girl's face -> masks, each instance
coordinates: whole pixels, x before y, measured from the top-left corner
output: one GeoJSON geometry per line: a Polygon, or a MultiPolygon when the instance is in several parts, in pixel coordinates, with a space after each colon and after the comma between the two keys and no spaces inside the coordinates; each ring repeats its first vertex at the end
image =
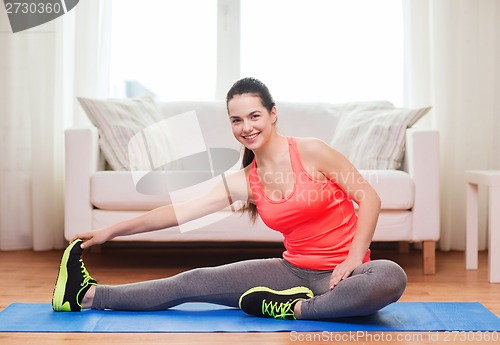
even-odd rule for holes
{"type": "Polygon", "coordinates": [[[228,112],[234,137],[248,149],[253,150],[260,148],[274,133],[275,129],[274,124],[276,120],[276,110],[275,106],[270,113],[262,104],[260,97],[249,94],[244,94],[240,95],[235,95],[228,103],[228,112]]]}

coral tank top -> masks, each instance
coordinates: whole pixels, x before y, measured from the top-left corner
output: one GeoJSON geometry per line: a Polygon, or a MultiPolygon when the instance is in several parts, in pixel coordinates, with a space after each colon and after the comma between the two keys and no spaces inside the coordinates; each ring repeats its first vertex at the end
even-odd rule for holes
{"type": "MultiPolygon", "coordinates": [[[[278,201],[272,199],[267,196],[257,171],[257,165],[255,159],[252,163],[249,179],[250,186],[259,215],[267,226],[283,234],[285,250],[283,258],[297,267],[316,270],[331,270],[346,259],[356,229],[357,219],[353,203],[346,192],[342,189],[332,180],[321,181],[314,178],[303,167],[296,144],[295,138],[288,137],[289,153],[293,172],[294,186],[290,194],[278,201]]],[[[370,251],[368,250],[362,262],[370,261],[370,251]]]]}

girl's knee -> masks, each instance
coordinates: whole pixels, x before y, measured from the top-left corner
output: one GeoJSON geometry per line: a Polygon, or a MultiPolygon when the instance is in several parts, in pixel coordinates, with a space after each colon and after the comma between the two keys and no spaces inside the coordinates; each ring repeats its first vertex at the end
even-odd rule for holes
{"type": "Polygon", "coordinates": [[[391,296],[394,301],[398,300],[406,289],[407,281],[407,276],[405,272],[400,265],[392,261],[388,260],[376,260],[371,263],[373,263],[372,272],[377,274],[379,281],[381,286],[383,286],[384,294],[387,296],[391,296]]]}
{"type": "Polygon", "coordinates": [[[402,267],[393,261],[385,260],[385,266],[386,264],[385,273],[385,278],[388,284],[388,286],[392,288],[391,291],[395,299],[398,300],[401,296],[406,288],[407,284],[407,276],[405,272],[402,267]]]}

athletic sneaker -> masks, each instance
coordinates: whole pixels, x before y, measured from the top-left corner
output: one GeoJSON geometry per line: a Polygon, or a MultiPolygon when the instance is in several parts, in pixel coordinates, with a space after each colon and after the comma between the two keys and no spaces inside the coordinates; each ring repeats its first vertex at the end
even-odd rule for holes
{"type": "Polygon", "coordinates": [[[53,310],[57,312],[64,311],[82,311],[81,303],[85,294],[92,285],[97,285],[97,282],[89,274],[85,267],[81,256],[83,251],[81,248],[82,240],[78,239],[70,244],[66,249],[63,254],[55,287],[53,292],[52,305],[53,310]]]}
{"type": "Polygon", "coordinates": [[[296,287],[286,290],[276,291],[266,287],[256,287],[247,291],[240,297],[239,304],[241,310],[248,314],[263,317],[267,317],[279,319],[295,320],[294,309],[295,304],[299,301],[314,297],[313,291],[306,287],[296,287]]]}

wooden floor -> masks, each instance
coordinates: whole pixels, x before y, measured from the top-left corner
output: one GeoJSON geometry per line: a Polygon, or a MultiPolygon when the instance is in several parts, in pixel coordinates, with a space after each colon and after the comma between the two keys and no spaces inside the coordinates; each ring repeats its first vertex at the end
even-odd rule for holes
{"type": "MultiPolygon", "coordinates": [[[[239,247],[235,249],[219,248],[159,248],[149,247],[138,249],[115,247],[105,247],[99,252],[86,252],[84,256],[87,268],[94,278],[105,284],[117,284],[164,277],[195,267],[218,265],[239,260],[262,257],[280,256],[281,248],[271,247],[260,249],[239,247]]],[[[413,249],[407,254],[399,254],[396,249],[373,249],[372,258],[387,258],[397,261],[408,273],[409,283],[401,301],[478,301],[500,317],[500,284],[491,284],[487,282],[487,252],[480,253],[479,264],[480,268],[476,271],[465,271],[464,266],[464,252],[437,252],[437,274],[430,276],[422,275],[421,251],[413,249]]],[[[330,344],[336,341],[323,338],[320,334],[304,334],[303,342],[288,333],[247,333],[243,334],[225,333],[193,334],[100,334],[78,333],[57,334],[45,333],[0,333],[0,344],[72,344],[190,344],[194,343],[213,344],[279,344],[312,342],[314,336],[330,344]]],[[[61,255],[60,251],[43,252],[18,251],[14,252],[0,252],[0,311],[13,302],[37,302],[50,303],[53,288],[61,255]]],[[[401,333],[402,340],[390,342],[394,344],[447,344],[452,343],[444,333],[426,333],[401,333]]],[[[384,334],[374,333],[343,343],[365,344],[386,343],[383,338],[384,334]]],[[[470,343],[479,344],[475,341],[470,343]]]]}

